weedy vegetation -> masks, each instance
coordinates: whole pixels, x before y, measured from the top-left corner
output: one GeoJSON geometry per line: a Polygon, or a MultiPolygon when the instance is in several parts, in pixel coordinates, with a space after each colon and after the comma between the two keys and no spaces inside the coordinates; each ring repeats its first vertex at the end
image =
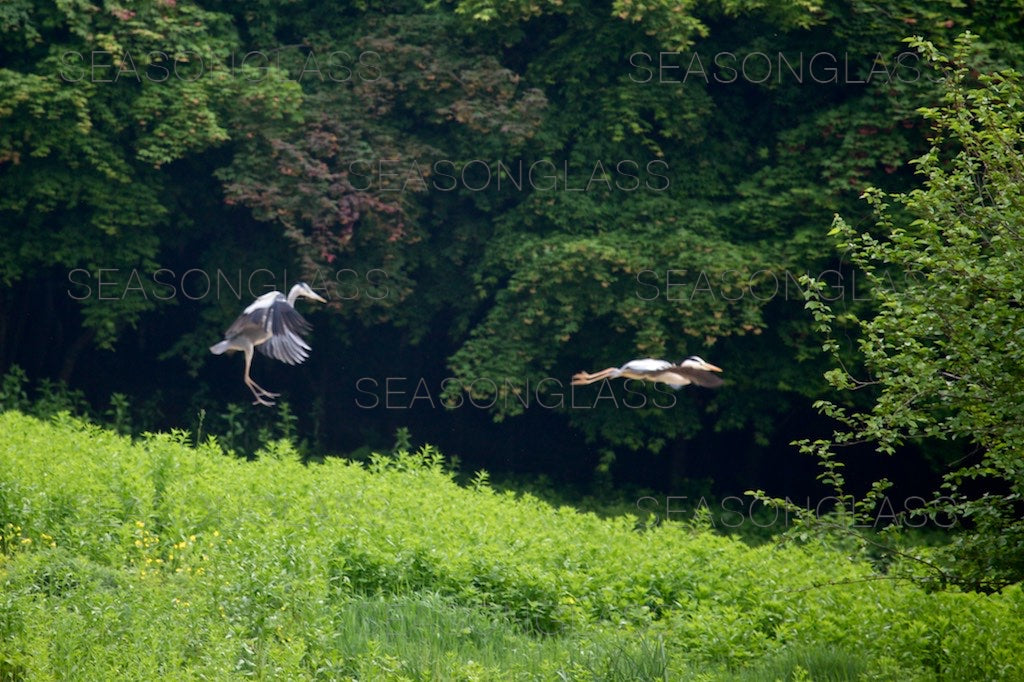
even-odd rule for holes
{"type": "Polygon", "coordinates": [[[0,420],[0,679],[236,679],[409,680],[844,680],[1021,679],[1024,675],[1024,597],[1018,584],[993,594],[925,590],[913,582],[880,579],[871,566],[824,539],[758,547],[678,522],[638,531],[632,517],[603,518],[490,487],[485,476],[460,487],[433,448],[375,456],[364,466],[334,458],[306,465],[288,441],[275,441],[250,462],[224,453],[213,437],[198,445],[184,432],[148,435],[134,440],[61,413],[46,421],[9,410],[0,420]]]}

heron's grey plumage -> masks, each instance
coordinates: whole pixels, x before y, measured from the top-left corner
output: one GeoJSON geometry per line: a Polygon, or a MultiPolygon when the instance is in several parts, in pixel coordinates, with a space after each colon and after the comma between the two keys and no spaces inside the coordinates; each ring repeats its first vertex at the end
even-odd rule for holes
{"type": "Polygon", "coordinates": [[[323,302],[327,300],[316,294],[306,283],[298,283],[292,287],[287,298],[283,293],[275,291],[261,296],[248,306],[226,331],[224,340],[212,346],[209,350],[215,354],[238,350],[245,352],[245,371],[243,379],[256,398],[255,403],[272,406],[273,401],[267,399],[278,396],[261,388],[249,376],[253,350],[258,349],[262,354],[290,365],[300,364],[308,358],[311,348],[302,337],[313,328],[293,306],[299,296],[323,302]]]}
{"type": "MultiPolygon", "coordinates": [[[[690,383],[707,388],[716,388],[721,386],[724,382],[721,378],[708,371],[693,368],[678,366],[674,366],[665,371],[687,380],[690,383]]],[[[682,388],[685,384],[673,385],[674,388],[682,388]]]]}

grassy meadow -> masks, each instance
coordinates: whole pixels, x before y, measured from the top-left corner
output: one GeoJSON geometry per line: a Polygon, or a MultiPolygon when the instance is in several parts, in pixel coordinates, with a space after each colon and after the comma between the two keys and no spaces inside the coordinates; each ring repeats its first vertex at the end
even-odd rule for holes
{"type": "Polygon", "coordinates": [[[226,455],[213,441],[196,447],[183,433],[130,439],[63,415],[47,422],[10,411],[0,415],[0,680],[82,679],[553,680],[1024,680],[1024,595],[1018,585],[993,595],[949,591],[927,592],[913,583],[866,579],[874,574],[842,548],[812,543],[756,546],[676,522],[638,532],[633,517],[602,518],[521,495],[495,492],[482,476],[472,485],[458,486],[435,451],[375,458],[365,467],[334,458],[305,466],[283,440],[250,462],[226,455]]]}

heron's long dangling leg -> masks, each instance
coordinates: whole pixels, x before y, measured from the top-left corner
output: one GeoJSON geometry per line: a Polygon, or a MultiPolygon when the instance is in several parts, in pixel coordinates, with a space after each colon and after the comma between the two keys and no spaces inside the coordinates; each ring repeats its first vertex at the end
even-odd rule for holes
{"type": "Polygon", "coordinates": [[[254,404],[260,404],[266,406],[272,406],[276,403],[267,399],[277,397],[279,394],[269,392],[258,385],[250,376],[250,370],[253,351],[251,346],[244,349],[245,357],[245,363],[244,382],[250,389],[255,397],[254,404]]]}
{"type": "Polygon", "coordinates": [[[585,372],[580,372],[573,376],[572,381],[572,385],[587,385],[604,379],[610,376],[619,369],[615,367],[610,367],[592,374],[585,372]]]}
{"type": "Polygon", "coordinates": [[[592,378],[596,375],[586,372],[580,372],[572,376],[571,385],[587,385],[594,382],[596,379],[592,378]]]}

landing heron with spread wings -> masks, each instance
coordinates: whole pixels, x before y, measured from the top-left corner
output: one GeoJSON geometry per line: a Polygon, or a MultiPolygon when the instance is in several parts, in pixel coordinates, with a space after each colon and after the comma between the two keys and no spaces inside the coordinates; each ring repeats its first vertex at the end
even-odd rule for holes
{"type": "Polygon", "coordinates": [[[287,297],[279,291],[272,291],[257,298],[228,328],[222,341],[210,347],[212,353],[218,355],[228,352],[242,351],[245,356],[244,382],[250,389],[255,397],[254,403],[269,406],[274,404],[272,399],[280,395],[263,389],[251,379],[250,370],[254,348],[265,355],[291,365],[300,364],[306,360],[311,349],[302,336],[313,328],[293,307],[300,296],[324,303],[328,302],[305,283],[297,283],[291,289],[287,297]]]}
{"type": "Polygon", "coordinates": [[[689,356],[677,365],[664,360],[648,358],[633,360],[620,367],[610,367],[595,373],[580,372],[573,376],[571,385],[585,385],[612,378],[627,378],[664,383],[676,389],[692,384],[708,388],[717,388],[725,382],[712,372],[722,372],[721,368],[707,362],[698,356],[689,356]]]}

